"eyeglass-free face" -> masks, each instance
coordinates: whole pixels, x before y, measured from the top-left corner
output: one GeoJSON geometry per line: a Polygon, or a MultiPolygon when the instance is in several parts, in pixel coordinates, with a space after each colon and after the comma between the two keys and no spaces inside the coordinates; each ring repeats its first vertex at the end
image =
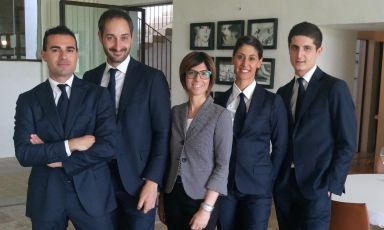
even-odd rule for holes
{"type": "Polygon", "coordinates": [[[195,66],[190,70],[186,72],[186,77],[185,81],[186,85],[186,90],[189,96],[202,96],[206,97],[206,93],[208,89],[210,81],[211,72],[209,71],[204,63],[202,63],[196,66],[195,66]]]}
{"type": "Polygon", "coordinates": [[[206,79],[210,79],[212,73],[210,72],[212,71],[207,70],[197,71],[192,69],[186,72],[186,77],[189,78],[197,78],[195,77],[200,76],[200,78],[206,79]]]}

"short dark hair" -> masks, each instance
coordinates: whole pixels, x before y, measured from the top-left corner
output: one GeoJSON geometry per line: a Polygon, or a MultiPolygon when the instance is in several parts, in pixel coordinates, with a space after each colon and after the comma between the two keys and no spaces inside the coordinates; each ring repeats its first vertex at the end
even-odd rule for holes
{"type": "Polygon", "coordinates": [[[67,27],[63,25],[59,25],[59,26],[54,27],[47,30],[45,32],[43,40],[43,51],[45,51],[47,50],[48,36],[53,35],[58,35],[56,34],[64,35],[68,35],[74,38],[76,45],[76,50],[78,50],[77,41],[75,36],[73,32],[67,27]]]}
{"type": "Polygon", "coordinates": [[[295,36],[300,36],[300,35],[308,37],[312,39],[317,49],[321,47],[322,43],[322,33],[318,26],[317,26],[314,24],[307,22],[302,22],[293,26],[289,33],[288,38],[288,45],[292,44],[291,43],[292,38],[295,36]]]}
{"type": "Polygon", "coordinates": [[[211,75],[209,84],[207,92],[207,97],[209,95],[212,88],[216,79],[216,70],[212,57],[207,54],[207,53],[203,52],[199,52],[193,51],[186,55],[182,60],[180,64],[179,71],[180,81],[184,89],[187,90],[186,85],[186,72],[190,70],[194,67],[202,63],[204,63],[209,71],[212,73],[211,75]]]}
{"type": "Polygon", "coordinates": [[[233,50],[233,52],[232,56],[236,56],[235,55],[239,48],[243,46],[244,45],[249,45],[255,48],[257,52],[257,53],[260,60],[263,56],[263,46],[259,40],[255,37],[251,35],[247,35],[239,38],[238,39],[233,50]]]}
{"type": "Polygon", "coordinates": [[[98,23],[98,28],[100,33],[102,34],[104,31],[105,25],[108,21],[113,19],[116,18],[121,18],[127,21],[127,23],[128,23],[131,35],[132,37],[133,30],[134,28],[133,23],[131,18],[127,12],[120,9],[115,8],[111,8],[104,12],[100,17],[98,23]]]}

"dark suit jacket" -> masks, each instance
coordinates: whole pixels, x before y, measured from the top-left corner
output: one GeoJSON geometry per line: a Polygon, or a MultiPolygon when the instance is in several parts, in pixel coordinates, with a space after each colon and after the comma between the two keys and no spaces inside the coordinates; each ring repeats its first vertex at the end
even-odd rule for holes
{"type": "MultiPolygon", "coordinates": [[[[160,71],[138,62],[131,57],[126,74],[118,108],[117,121],[118,136],[115,150],[120,176],[127,193],[137,196],[144,182],[143,178],[149,179],[157,183],[161,186],[169,152],[170,114],[170,98],[169,89],[164,74],[160,71]]],[[[84,79],[99,85],[106,65],[105,63],[92,70],[88,71],[84,74],[84,79]]]]}
{"type": "Polygon", "coordinates": [[[16,156],[22,166],[27,167],[33,167],[29,178],[26,215],[33,219],[52,220],[63,214],[65,206],[65,178],[73,178],[73,183],[79,199],[84,208],[89,215],[98,216],[110,211],[117,206],[114,198],[109,168],[106,162],[113,157],[114,134],[115,126],[113,121],[114,115],[107,90],[93,85],[74,77],[71,92],[66,124],[64,128],[57,112],[52,90],[48,80],[40,84],[31,90],[20,95],[18,99],[16,108],[14,140],[16,156]],[[69,158],[65,150],[64,140],[90,134],[96,136],[96,141],[92,147],[85,151],[81,152],[74,151],[69,158]],[[43,140],[44,144],[31,145],[30,140],[30,134],[36,134],[43,140]],[[51,168],[46,165],[55,162],[63,162],[63,168],[51,168]]]}
{"type": "MultiPolygon", "coordinates": [[[[286,106],[289,119],[290,141],[289,153],[294,159],[296,179],[300,190],[308,200],[318,195],[328,191],[340,195],[343,190],[349,167],[356,150],[356,122],[354,106],[352,99],[347,86],[344,81],[333,77],[325,73],[321,69],[317,68],[312,77],[307,88],[298,119],[294,125],[290,105],[294,79],[284,86],[279,89],[277,93],[283,97],[286,106]]],[[[284,170],[281,175],[279,180],[282,185],[287,182],[284,177],[290,169],[290,162],[286,161],[284,165],[284,170]]]]}
{"type": "MultiPolygon", "coordinates": [[[[271,196],[274,181],[277,176],[286,154],[288,139],[288,128],[285,107],[281,97],[270,92],[258,85],[256,85],[246,117],[243,128],[238,136],[234,136],[234,141],[233,148],[236,153],[236,162],[230,162],[235,165],[235,181],[237,188],[241,193],[266,196],[271,196]],[[270,143],[272,143],[272,151],[270,155],[270,143]]],[[[231,88],[224,93],[222,97],[214,99],[217,103],[225,107],[232,92],[231,88]]]]}

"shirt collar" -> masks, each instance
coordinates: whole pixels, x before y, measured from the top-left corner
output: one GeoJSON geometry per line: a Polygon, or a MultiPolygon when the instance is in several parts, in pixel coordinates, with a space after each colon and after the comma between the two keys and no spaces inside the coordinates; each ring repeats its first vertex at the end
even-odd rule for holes
{"type": "Polygon", "coordinates": [[[106,72],[108,72],[111,68],[115,68],[119,70],[121,72],[125,74],[126,74],[126,73],[130,59],[130,55],[128,55],[126,59],[116,67],[111,66],[107,61],[106,63],[107,67],[106,68],[106,72]]]}
{"type": "Polygon", "coordinates": [[[242,92],[235,83],[233,83],[233,89],[232,93],[234,98],[236,98],[241,92],[245,95],[246,99],[250,100],[252,96],[256,86],[256,82],[254,79],[251,84],[246,87],[242,92]]]}
{"type": "MultiPolygon", "coordinates": [[[[48,79],[51,87],[53,91],[54,90],[56,89],[58,84],[62,84],[64,83],[60,83],[56,81],[49,77],[48,79]]],[[[72,75],[64,84],[68,85],[71,89],[73,81],[74,77],[73,73],[72,75]]]]}
{"type": "MultiPolygon", "coordinates": [[[[303,77],[306,82],[309,83],[317,67],[317,65],[313,65],[315,66],[313,67],[305,74],[304,75],[303,77]]],[[[296,80],[297,78],[299,77],[295,75],[296,80]]]]}

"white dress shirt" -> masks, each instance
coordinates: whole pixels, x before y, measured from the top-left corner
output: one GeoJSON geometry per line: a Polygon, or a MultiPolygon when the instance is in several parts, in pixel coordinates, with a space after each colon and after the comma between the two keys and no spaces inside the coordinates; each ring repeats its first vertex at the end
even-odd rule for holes
{"type": "MultiPolygon", "coordinates": [[[[128,55],[128,57],[121,63],[116,67],[117,71],[115,76],[116,82],[116,87],[115,91],[116,95],[115,102],[116,108],[115,108],[117,113],[118,109],[121,94],[123,86],[126,73],[130,59],[130,55],[128,55]]],[[[111,68],[116,68],[106,62],[106,68],[105,68],[101,82],[101,86],[105,87],[109,87],[108,86],[110,79],[110,75],[109,71],[111,68]]]]}
{"type": "MultiPolygon", "coordinates": [[[[294,120],[295,116],[296,104],[298,92],[299,84],[297,79],[300,77],[296,76],[295,75],[295,80],[293,88],[292,95],[290,103],[291,111],[294,120]]],[[[311,69],[302,77],[303,79],[303,85],[305,90],[306,90],[314,72],[316,71],[317,65],[316,65],[311,69]]]]}
{"type": "MultiPolygon", "coordinates": [[[[73,75],[64,83],[60,83],[56,81],[51,78],[48,78],[50,85],[52,89],[54,99],[56,106],[62,93],[60,89],[57,85],[60,84],[65,84],[67,85],[66,90],[68,97],[69,100],[71,93],[71,89],[74,77],[74,75],[73,75]]],[[[71,154],[70,148],[69,147],[68,140],[65,140],[64,142],[67,155],[70,156],[71,154]]]]}
{"type": "Polygon", "coordinates": [[[238,86],[234,83],[232,88],[232,92],[228,100],[226,109],[227,108],[231,113],[232,119],[232,123],[233,123],[237,107],[238,107],[240,99],[239,94],[241,93],[245,94],[244,99],[246,105],[246,109],[248,112],[252,97],[256,86],[256,81],[254,80],[253,82],[242,91],[238,88],[238,86]]]}

